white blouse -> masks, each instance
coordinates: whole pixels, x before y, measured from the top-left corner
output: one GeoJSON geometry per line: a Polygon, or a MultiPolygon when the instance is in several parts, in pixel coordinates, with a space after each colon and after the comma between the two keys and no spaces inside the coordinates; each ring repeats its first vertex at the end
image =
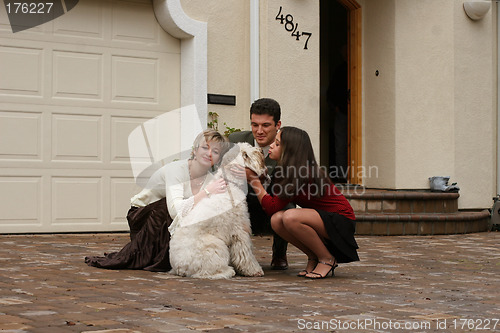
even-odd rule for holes
{"type": "MultiPolygon", "coordinates": [[[[191,190],[190,176],[189,173],[188,160],[180,160],[169,163],[155,172],[149,180],[145,188],[139,193],[131,198],[131,206],[142,207],[159,200],[165,198],[170,216],[174,220],[169,228],[171,235],[178,226],[180,218],[186,216],[192,209],[194,205],[194,196],[191,190]]],[[[200,190],[204,189],[206,185],[210,183],[214,176],[209,172],[202,185],[200,190]]]]}

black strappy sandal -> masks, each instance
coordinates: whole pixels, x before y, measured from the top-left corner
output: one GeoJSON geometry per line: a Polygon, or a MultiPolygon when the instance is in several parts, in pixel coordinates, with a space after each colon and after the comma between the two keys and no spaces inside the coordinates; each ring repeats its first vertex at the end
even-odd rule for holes
{"type": "MultiPolygon", "coordinates": [[[[304,277],[308,274],[312,272],[313,271],[308,271],[305,269],[304,269],[298,273],[297,276],[300,277],[304,277]]],[[[310,261],[316,262],[317,264],[318,260],[316,259],[308,259],[308,263],[310,261]]]]}
{"type": "Polygon", "coordinates": [[[335,259],[334,258],[332,263],[326,262],[318,261],[318,264],[321,264],[326,265],[331,267],[329,271],[324,275],[322,275],[319,273],[313,271],[307,274],[314,274],[313,276],[309,276],[305,275],[306,278],[313,279],[323,279],[327,277],[330,273],[330,271],[333,278],[334,274],[334,271],[337,266],[338,268],[338,264],[337,264],[335,259]]]}

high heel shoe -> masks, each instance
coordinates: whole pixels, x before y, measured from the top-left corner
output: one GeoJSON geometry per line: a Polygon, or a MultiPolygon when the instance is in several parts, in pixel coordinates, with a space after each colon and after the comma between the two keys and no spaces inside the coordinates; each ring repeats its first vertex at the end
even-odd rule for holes
{"type": "MultiPolygon", "coordinates": [[[[308,274],[312,272],[313,271],[307,271],[307,269],[304,269],[298,273],[297,276],[300,277],[304,277],[308,274]]],[[[308,263],[309,261],[318,263],[318,260],[316,259],[308,259],[308,263]]]]}
{"type": "Polygon", "coordinates": [[[329,271],[324,275],[322,275],[319,273],[313,271],[307,274],[313,274],[312,276],[308,276],[306,273],[305,277],[311,279],[323,279],[327,277],[330,273],[330,271],[333,278],[334,274],[334,271],[337,266],[338,268],[338,265],[335,259],[334,258],[332,263],[328,262],[318,261],[318,264],[321,264],[326,265],[331,267],[329,271]]]}

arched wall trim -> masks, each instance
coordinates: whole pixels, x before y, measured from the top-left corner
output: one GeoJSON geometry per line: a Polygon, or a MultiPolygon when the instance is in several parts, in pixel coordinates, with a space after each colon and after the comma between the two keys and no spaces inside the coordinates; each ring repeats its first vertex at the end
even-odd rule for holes
{"type": "MultiPolygon", "coordinates": [[[[207,23],[195,20],[191,18],[183,11],[180,0],[153,0],[153,7],[155,15],[160,25],[166,32],[175,37],[181,39],[181,107],[186,107],[194,104],[200,119],[202,128],[206,128],[207,122],[207,23]]],[[[185,133],[198,126],[192,126],[194,119],[181,119],[181,130],[185,133]]]]}

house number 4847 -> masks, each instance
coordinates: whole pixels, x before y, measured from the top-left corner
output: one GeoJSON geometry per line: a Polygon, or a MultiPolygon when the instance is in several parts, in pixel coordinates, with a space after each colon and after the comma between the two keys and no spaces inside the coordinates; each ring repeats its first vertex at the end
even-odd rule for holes
{"type": "Polygon", "coordinates": [[[304,49],[308,49],[307,45],[312,33],[308,32],[302,32],[298,31],[298,23],[294,23],[293,21],[293,17],[291,14],[287,14],[285,17],[282,13],[282,6],[280,6],[279,11],[275,18],[276,20],[280,21],[280,24],[284,24],[284,27],[286,31],[291,32],[291,36],[296,37],[296,40],[299,41],[301,36],[307,36],[307,38],[304,45],[304,49]]]}

